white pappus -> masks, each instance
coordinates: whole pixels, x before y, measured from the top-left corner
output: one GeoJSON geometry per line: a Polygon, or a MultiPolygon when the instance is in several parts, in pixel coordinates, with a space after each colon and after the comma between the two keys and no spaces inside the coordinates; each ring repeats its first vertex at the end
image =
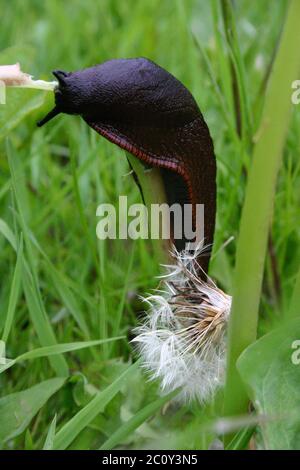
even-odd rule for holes
{"type": "Polygon", "coordinates": [[[231,304],[231,297],[218,288],[209,277],[205,282],[199,276],[200,268],[196,258],[204,251],[203,247],[192,254],[188,250],[180,252],[173,250],[172,255],[175,260],[175,264],[165,266],[167,273],[161,277],[162,281],[156,293],[144,299],[150,306],[142,324],[134,330],[136,336],[133,340],[143,360],[143,367],[150,372],[151,379],[160,379],[161,393],[166,394],[178,388],[182,389],[175,399],[184,403],[196,398],[200,403],[207,402],[223,382],[225,371],[226,327],[230,312],[231,304]]]}

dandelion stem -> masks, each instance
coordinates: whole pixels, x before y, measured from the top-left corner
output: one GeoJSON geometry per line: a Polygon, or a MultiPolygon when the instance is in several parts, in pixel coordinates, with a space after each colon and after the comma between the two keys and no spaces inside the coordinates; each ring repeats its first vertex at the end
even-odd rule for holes
{"type": "Polygon", "coordinates": [[[37,89],[47,91],[54,91],[54,90],[58,84],[56,81],[33,80],[32,80],[30,80],[32,81],[25,84],[17,85],[10,85],[11,87],[16,88],[26,88],[37,89]]]}
{"type": "MultiPolygon", "coordinates": [[[[136,158],[126,151],[126,155],[131,167],[137,178],[143,194],[143,198],[148,210],[148,216],[150,217],[152,204],[162,204],[167,203],[167,199],[164,188],[159,168],[152,168],[147,171],[144,165],[136,158]]],[[[161,264],[170,262],[170,252],[171,246],[169,240],[161,239],[153,239],[151,235],[152,244],[155,257],[157,262],[161,264]]],[[[155,228],[149,222],[149,231],[159,232],[159,226],[155,228]]],[[[151,220],[153,225],[156,221],[159,225],[159,221],[151,220]]],[[[163,229],[161,226],[161,230],[163,233],[163,229]]]]}

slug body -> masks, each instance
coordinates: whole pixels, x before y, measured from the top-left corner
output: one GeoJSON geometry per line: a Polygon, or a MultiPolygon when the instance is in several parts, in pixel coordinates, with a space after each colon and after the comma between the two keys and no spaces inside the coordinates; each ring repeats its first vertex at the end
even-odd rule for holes
{"type": "MultiPolygon", "coordinates": [[[[68,73],[60,71],[53,72],[59,83],[55,91],[55,108],[38,125],[42,125],[60,112],[79,115],[97,132],[107,139],[135,156],[147,165],[160,168],[168,203],[192,204],[194,213],[195,204],[204,204],[204,226],[205,244],[212,244],[215,224],[216,204],[216,166],[213,145],[208,128],[194,98],[184,85],[168,72],[148,59],[138,58],[136,59],[116,59],[84,70],[68,73]]],[[[199,263],[202,269],[207,272],[209,259],[209,255],[199,258],[199,263]]],[[[174,242],[178,250],[184,249],[185,240],[174,242]]]]}

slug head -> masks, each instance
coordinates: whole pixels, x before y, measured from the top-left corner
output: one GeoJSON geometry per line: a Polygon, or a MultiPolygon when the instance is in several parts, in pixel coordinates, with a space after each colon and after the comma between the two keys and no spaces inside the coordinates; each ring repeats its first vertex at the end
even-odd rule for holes
{"type": "Polygon", "coordinates": [[[86,120],[116,120],[129,123],[156,124],[163,126],[172,126],[185,122],[189,122],[198,112],[198,107],[192,96],[182,84],[169,73],[148,59],[140,58],[136,59],[114,59],[89,68],[74,72],[66,72],[59,70],[52,72],[58,81],[58,85],[55,90],[55,107],[38,125],[43,125],[59,113],[74,114],[79,114],[86,120]]]}
{"type": "Polygon", "coordinates": [[[83,99],[84,101],[86,86],[81,86],[80,82],[72,77],[73,73],[60,70],[55,70],[53,73],[57,80],[59,82],[54,91],[55,101],[55,106],[37,125],[40,127],[45,124],[57,115],[61,113],[72,114],[81,114],[81,109],[83,99]]]}

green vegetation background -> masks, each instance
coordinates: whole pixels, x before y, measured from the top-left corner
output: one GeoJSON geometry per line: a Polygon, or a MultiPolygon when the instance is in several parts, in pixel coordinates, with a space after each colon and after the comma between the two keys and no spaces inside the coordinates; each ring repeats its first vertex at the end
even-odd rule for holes
{"type": "MultiPolygon", "coordinates": [[[[129,370],[108,397],[100,395],[87,415],[70,422],[72,417],[119,379],[132,360],[131,331],[144,308],[138,296],[154,289],[159,269],[147,241],[101,241],[96,238],[96,207],[103,202],[117,203],[119,195],[128,195],[131,202],[140,201],[139,193],[130,177],[124,152],[94,133],[77,117],[61,116],[44,128],[36,129],[36,121],[52,107],[52,96],[35,91],[7,90],[7,106],[0,108],[0,330],[6,333],[6,357],[13,358],[46,344],[49,336],[59,344],[125,336],[118,340],[61,355],[21,361],[0,375],[0,428],[0,439],[4,448],[43,448],[47,437],[48,447],[89,449],[101,447],[125,423],[137,416],[143,424],[137,429],[128,427],[115,442],[122,447],[205,448],[214,436],[205,425],[216,413],[215,408],[203,409],[193,405],[179,408],[157,402],[157,384],[149,383],[146,375],[136,368],[129,370]],[[43,383],[43,388],[5,401],[6,396],[43,383]],[[153,406],[143,420],[137,412],[153,402],[153,406]],[[54,377],[65,374],[68,369],[70,377],[59,382],[54,377]],[[60,438],[53,438],[55,415],[60,438]],[[11,315],[11,328],[7,326],[7,315],[11,315]],[[15,248],[19,253],[17,265],[15,248]]],[[[236,2],[235,15],[243,68],[240,84],[246,91],[246,101],[243,105],[246,123],[239,138],[236,130],[234,104],[230,83],[230,68],[219,2],[200,0],[91,0],[66,2],[54,0],[1,0],[0,64],[20,62],[23,70],[49,81],[53,69],[76,70],[113,58],[145,56],[165,67],[185,84],[193,93],[208,124],[214,141],[218,165],[218,212],[215,243],[211,274],[227,292],[231,293],[235,248],[235,238],[223,249],[223,244],[237,236],[252,143],[257,131],[268,73],[288,2],[284,0],[255,2],[243,0],[236,2]]],[[[274,221],[270,238],[261,305],[259,335],[269,331],[289,302],[299,263],[299,168],[299,128],[300,112],[294,109],[276,195],[274,221]]]]}

